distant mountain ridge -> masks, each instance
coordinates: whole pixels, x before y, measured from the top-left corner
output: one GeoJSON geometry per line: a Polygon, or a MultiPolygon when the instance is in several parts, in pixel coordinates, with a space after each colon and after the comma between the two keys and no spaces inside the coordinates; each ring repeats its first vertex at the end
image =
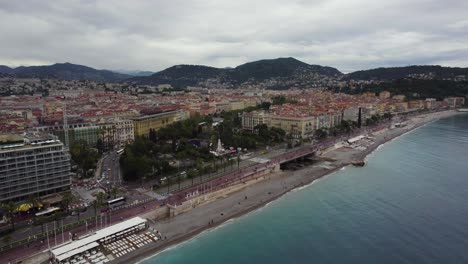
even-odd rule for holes
{"type": "Polygon", "coordinates": [[[113,72],[114,72],[127,75],[134,76],[149,76],[155,73],[155,72],[150,71],[132,70],[113,70],[113,72]]]}
{"type": "Polygon", "coordinates": [[[269,79],[290,80],[295,80],[306,79],[312,76],[341,77],[343,74],[335,68],[308,64],[293,58],[280,58],[276,59],[262,60],[246,63],[233,68],[219,68],[197,65],[176,65],[146,77],[137,77],[129,79],[128,82],[136,84],[148,84],[152,85],[165,84],[170,84],[177,87],[184,86],[193,86],[205,81],[212,79],[224,83],[238,84],[249,81],[264,81],[269,79]]]}
{"type": "Polygon", "coordinates": [[[122,71],[98,70],[90,67],[68,63],[60,63],[44,66],[33,66],[12,68],[0,64],[0,76],[13,76],[19,78],[50,78],[68,80],[88,80],[102,82],[122,82],[139,85],[150,85],[169,84],[177,88],[210,84],[215,88],[219,84],[228,87],[235,87],[242,84],[255,84],[261,82],[265,84],[282,88],[295,87],[310,87],[317,82],[321,85],[326,85],[328,80],[372,80],[389,81],[408,78],[418,79],[451,80],[468,80],[468,68],[446,67],[434,65],[429,65],[380,68],[365,70],[344,74],[332,67],[308,64],[294,58],[265,59],[246,63],[233,68],[220,68],[198,65],[176,65],[155,73],[146,71],[122,71]]]}
{"type": "Polygon", "coordinates": [[[15,68],[10,68],[6,66],[0,66],[0,74],[8,74],[18,78],[46,78],[68,80],[88,80],[102,82],[116,82],[132,77],[129,75],[117,73],[107,70],[97,70],[90,67],[68,63],[56,63],[56,64],[44,66],[22,66],[15,68]]]}
{"type": "Polygon", "coordinates": [[[352,80],[350,79],[359,80],[391,80],[402,79],[410,77],[416,77],[418,78],[425,77],[429,79],[446,79],[455,78],[458,76],[468,76],[468,68],[449,67],[445,67],[436,65],[412,65],[414,66],[379,68],[367,70],[363,70],[350,73],[345,76],[345,79],[352,80]]]}
{"type": "Polygon", "coordinates": [[[1,65],[0,66],[0,74],[11,74],[13,71],[13,69],[7,66],[1,65]]]}

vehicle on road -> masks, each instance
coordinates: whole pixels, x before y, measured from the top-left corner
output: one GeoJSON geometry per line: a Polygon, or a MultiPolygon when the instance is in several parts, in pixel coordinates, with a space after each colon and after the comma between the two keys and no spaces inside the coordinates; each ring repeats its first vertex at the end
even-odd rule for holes
{"type": "Polygon", "coordinates": [[[61,208],[57,207],[51,207],[49,208],[48,208],[35,214],[36,217],[45,216],[50,216],[56,212],[60,212],[61,210],[61,208]]]}
{"type": "Polygon", "coordinates": [[[87,211],[87,207],[82,207],[78,210],[73,210],[71,213],[72,216],[77,215],[79,212],[80,214],[87,211]]]}
{"type": "Polygon", "coordinates": [[[124,197],[120,197],[112,200],[107,201],[107,204],[109,208],[114,208],[122,205],[125,204],[126,200],[126,198],[124,197]]]}
{"type": "Polygon", "coordinates": [[[117,151],[117,154],[120,155],[124,153],[124,149],[121,149],[117,151]]]}

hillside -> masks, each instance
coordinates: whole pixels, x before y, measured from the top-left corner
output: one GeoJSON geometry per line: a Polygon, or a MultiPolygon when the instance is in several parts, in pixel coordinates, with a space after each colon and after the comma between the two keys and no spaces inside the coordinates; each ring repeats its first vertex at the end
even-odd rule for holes
{"type": "Polygon", "coordinates": [[[229,72],[229,78],[238,82],[243,82],[250,79],[259,80],[264,80],[272,78],[297,78],[304,74],[309,74],[311,73],[326,76],[339,76],[343,73],[334,68],[308,64],[293,58],[277,58],[279,59],[265,60],[261,60],[244,64],[237,67],[232,71],[229,72]]]}
{"type": "Polygon", "coordinates": [[[439,66],[418,66],[414,66],[400,67],[380,68],[365,70],[358,71],[345,75],[344,79],[351,80],[393,80],[406,78],[431,79],[454,79],[458,76],[468,76],[468,68],[445,67],[439,66]]]}
{"type": "Polygon", "coordinates": [[[155,73],[155,72],[148,71],[132,70],[113,70],[113,72],[120,73],[120,74],[129,75],[133,77],[134,76],[149,76],[155,73]]]}
{"type": "Polygon", "coordinates": [[[9,67],[2,65],[0,65],[0,74],[11,74],[13,71],[13,69],[9,67]]]}
{"type": "Polygon", "coordinates": [[[350,94],[361,94],[365,92],[379,93],[383,91],[388,91],[393,95],[397,95],[399,94],[404,95],[409,99],[413,99],[436,98],[437,100],[441,100],[446,97],[451,96],[459,96],[464,97],[468,96],[468,81],[437,80],[411,79],[400,79],[391,81],[383,82],[376,84],[367,84],[353,88],[349,87],[337,88],[339,87],[331,88],[332,91],[337,92],[339,91],[350,94]]]}
{"type": "Polygon", "coordinates": [[[4,66],[0,66],[0,73],[6,73],[14,76],[18,78],[48,78],[68,80],[87,80],[107,82],[114,82],[123,80],[129,78],[129,75],[121,74],[106,70],[98,70],[85,66],[68,63],[58,63],[53,65],[43,66],[23,66],[11,69],[11,68],[4,66]]]}
{"type": "Polygon", "coordinates": [[[193,86],[203,82],[213,80],[220,83],[239,84],[243,83],[247,81],[259,82],[267,80],[300,81],[315,78],[319,76],[326,77],[338,77],[343,74],[336,69],[329,67],[325,67],[317,65],[310,65],[293,58],[277,58],[279,59],[265,60],[251,62],[232,68],[218,68],[196,65],[177,65],[164,70],[147,77],[137,77],[129,79],[128,82],[138,84],[150,84],[154,85],[161,84],[170,84],[175,87],[188,86],[193,86]]]}
{"type": "Polygon", "coordinates": [[[127,82],[138,84],[153,85],[166,84],[170,84],[175,87],[182,87],[198,85],[196,84],[207,79],[216,78],[222,76],[224,71],[220,69],[212,67],[196,65],[176,65],[154,74],[149,76],[140,77],[136,77],[128,79],[127,82]]]}

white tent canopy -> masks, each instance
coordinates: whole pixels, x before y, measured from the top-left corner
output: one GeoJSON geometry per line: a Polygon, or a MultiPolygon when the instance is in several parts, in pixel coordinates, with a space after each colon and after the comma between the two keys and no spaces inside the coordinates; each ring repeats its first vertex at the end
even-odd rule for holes
{"type": "Polygon", "coordinates": [[[71,251],[70,251],[55,257],[59,261],[61,261],[67,259],[74,256],[75,255],[82,253],[88,250],[96,247],[100,245],[96,242],[92,242],[94,243],[91,243],[75,249],[71,251]]]}
{"type": "Polygon", "coordinates": [[[73,256],[89,249],[80,250],[83,248],[90,247],[91,245],[95,245],[90,248],[100,245],[96,243],[103,239],[119,233],[123,234],[127,232],[131,229],[136,229],[142,227],[146,224],[147,220],[140,217],[134,217],[134,218],[127,220],[103,229],[97,231],[93,234],[83,237],[78,240],[72,241],[63,245],[57,247],[51,250],[52,253],[57,260],[64,259],[73,256]],[[64,258],[61,256],[66,255],[69,257],[64,258]],[[73,252],[77,252],[72,255],[69,255],[73,252]]]}

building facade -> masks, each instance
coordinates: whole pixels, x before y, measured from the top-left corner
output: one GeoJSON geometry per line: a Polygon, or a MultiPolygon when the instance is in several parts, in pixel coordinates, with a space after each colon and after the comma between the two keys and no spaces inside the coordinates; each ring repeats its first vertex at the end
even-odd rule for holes
{"type": "Polygon", "coordinates": [[[460,107],[464,105],[465,103],[465,98],[463,97],[447,97],[449,98],[445,98],[444,101],[447,102],[449,107],[452,108],[460,107]]]}
{"type": "Polygon", "coordinates": [[[253,131],[256,126],[262,124],[267,124],[268,122],[268,115],[266,112],[262,111],[253,111],[251,112],[246,112],[242,114],[242,127],[244,130],[253,131]]]}
{"type": "Polygon", "coordinates": [[[431,110],[436,108],[436,99],[434,98],[426,98],[425,101],[425,108],[431,110]]]}
{"type": "Polygon", "coordinates": [[[267,125],[269,127],[274,127],[283,129],[287,134],[294,138],[298,139],[303,138],[303,139],[312,137],[315,130],[316,122],[316,116],[294,117],[278,115],[270,115],[267,125]]]}
{"type": "Polygon", "coordinates": [[[163,127],[176,122],[184,120],[188,118],[187,112],[180,110],[175,110],[177,111],[172,111],[149,115],[137,117],[132,119],[134,126],[134,133],[135,137],[141,136],[148,137],[150,129],[158,130],[163,127]]]}
{"type": "Polygon", "coordinates": [[[0,202],[11,201],[26,200],[30,195],[40,196],[64,191],[69,189],[71,184],[70,157],[63,144],[55,136],[40,136],[32,135],[21,138],[7,139],[4,134],[0,139],[0,202]]]}
{"type": "Polygon", "coordinates": [[[117,119],[110,123],[102,124],[99,126],[100,130],[100,136],[104,145],[104,148],[107,150],[117,147],[121,148],[127,143],[131,143],[134,139],[134,124],[132,120],[123,120],[117,119]]]}
{"type": "MultiPolygon", "coordinates": [[[[79,123],[77,124],[69,124],[68,126],[69,142],[70,146],[77,142],[86,142],[90,146],[95,147],[100,134],[99,126],[93,124],[87,123],[79,123]]],[[[57,136],[61,142],[65,142],[65,133],[63,125],[57,125],[53,126],[49,126],[37,127],[36,131],[40,132],[49,133],[53,134],[57,136]]]]}

